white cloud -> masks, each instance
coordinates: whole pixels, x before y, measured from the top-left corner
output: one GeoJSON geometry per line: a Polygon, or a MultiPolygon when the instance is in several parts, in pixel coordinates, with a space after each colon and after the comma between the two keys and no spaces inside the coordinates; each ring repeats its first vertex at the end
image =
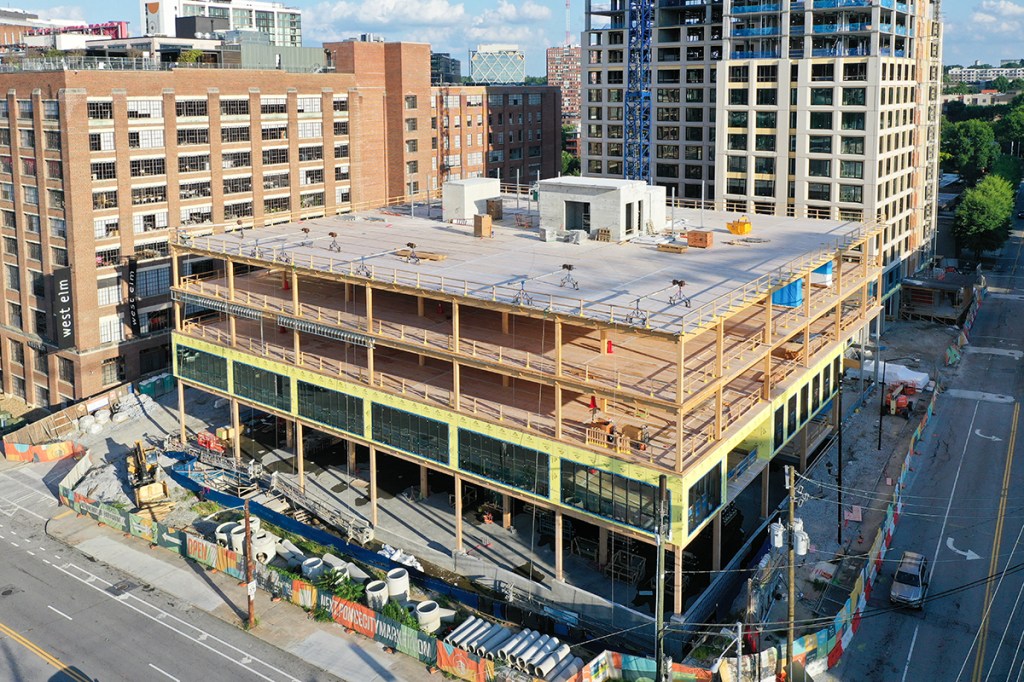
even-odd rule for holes
{"type": "Polygon", "coordinates": [[[966,36],[970,40],[981,42],[986,40],[990,41],[994,35],[1019,35],[1024,25],[1020,19],[1024,19],[1024,6],[1010,0],[983,0],[970,15],[969,24],[970,28],[966,36]]]}
{"type": "Polygon", "coordinates": [[[66,22],[79,23],[89,23],[86,18],[87,12],[83,7],[75,5],[60,5],[47,8],[38,8],[30,10],[42,19],[66,22]]]}

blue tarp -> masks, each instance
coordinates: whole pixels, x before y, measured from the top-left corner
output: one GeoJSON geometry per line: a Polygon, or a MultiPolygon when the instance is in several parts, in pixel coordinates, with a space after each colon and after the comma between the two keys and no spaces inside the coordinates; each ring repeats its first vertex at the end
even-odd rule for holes
{"type": "Polygon", "coordinates": [[[776,291],[772,295],[772,304],[787,307],[795,307],[803,304],[803,279],[798,279],[776,291]]]}

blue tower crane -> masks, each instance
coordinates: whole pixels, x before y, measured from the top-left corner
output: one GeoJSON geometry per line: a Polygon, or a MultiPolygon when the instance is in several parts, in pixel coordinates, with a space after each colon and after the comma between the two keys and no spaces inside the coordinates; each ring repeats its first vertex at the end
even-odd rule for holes
{"type": "Polygon", "coordinates": [[[651,93],[651,59],[654,6],[655,0],[628,0],[628,48],[627,85],[625,97],[625,179],[650,181],[651,93]]]}

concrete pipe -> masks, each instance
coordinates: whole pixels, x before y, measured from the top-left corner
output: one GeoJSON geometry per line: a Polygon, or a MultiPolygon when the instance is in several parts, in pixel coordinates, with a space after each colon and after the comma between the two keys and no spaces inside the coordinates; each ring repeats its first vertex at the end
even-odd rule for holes
{"type": "Polygon", "coordinates": [[[524,670],[530,672],[552,652],[556,650],[561,644],[560,640],[556,637],[552,637],[528,660],[524,661],[524,670]]]}
{"type": "MultiPolygon", "coordinates": [[[[560,676],[572,666],[575,657],[570,654],[557,664],[553,670],[549,674],[548,679],[553,680],[560,676]]],[[[580,659],[575,659],[576,660],[582,660],[580,659]]]]}
{"type": "Polygon", "coordinates": [[[527,664],[541,649],[544,645],[552,637],[546,635],[540,635],[530,643],[519,651],[515,656],[510,659],[514,666],[522,670],[526,670],[527,664]]]}
{"type": "Polygon", "coordinates": [[[294,554],[300,555],[304,555],[303,551],[297,547],[294,543],[287,539],[286,539],[281,542],[285,549],[294,554]]]}
{"type": "Polygon", "coordinates": [[[428,600],[418,604],[415,609],[418,622],[421,630],[428,633],[433,633],[439,628],[441,623],[440,614],[440,608],[436,601],[428,600]]]}
{"type": "Polygon", "coordinates": [[[534,631],[529,631],[529,633],[525,636],[512,648],[504,652],[502,658],[510,663],[514,663],[516,656],[528,647],[541,636],[541,633],[534,631]]]}
{"type": "Polygon", "coordinates": [[[234,521],[220,523],[216,528],[214,533],[215,541],[220,546],[225,547],[229,546],[229,534],[232,528],[237,525],[234,521]]]}
{"type": "Polygon", "coordinates": [[[501,630],[503,626],[496,624],[491,624],[488,628],[473,635],[465,640],[463,648],[471,652],[475,653],[476,647],[481,643],[501,630]]]}
{"type": "Polygon", "coordinates": [[[509,628],[503,626],[499,626],[500,629],[494,630],[482,639],[478,640],[474,648],[474,653],[481,657],[485,657],[487,652],[497,648],[511,636],[509,628]]]}
{"type": "Polygon", "coordinates": [[[526,629],[514,635],[501,646],[495,653],[493,660],[507,660],[509,652],[513,651],[533,630],[526,629]]]}
{"type": "Polygon", "coordinates": [[[244,526],[237,525],[229,530],[229,543],[231,550],[237,553],[244,552],[245,546],[245,531],[244,526]]]}
{"type": "Polygon", "coordinates": [[[558,648],[551,652],[538,663],[533,666],[533,670],[531,674],[539,678],[546,678],[565,658],[569,656],[571,651],[569,645],[563,643],[558,648]]]}
{"type": "Polygon", "coordinates": [[[369,607],[376,611],[381,611],[384,607],[388,600],[388,592],[387,585],[384,581],[376,580],[369,583],[366,587],[366,593],[367,603],[369,607]]]}
{"type": "Polygon", "coordinates": [[[304,577],[310,580],[316,580],[324,571],[324,564],[322,559],[318,557],[312,557],[304,560],[301,565],[301,572],[304,577]]]}
{"type": "Polygon", "coordinates": [[[347,574],[347,568],[348,562],[330,553],[323,555],[323,560],[326,566],[331,569],[345,569],[345,573],[347,574]]]}
{"type": "Polygon", "coordinates": [[[515,632],[508,628],[503,628],[503,631],[499,633],[487,641],[482,643],[478,648],[483,649],[483,656],[490,660],[494,660],[496,652],[507,642],[515,636],[515,632]]]}
{"type": "Polygon", "coordinates": [[[386,581],[389,598],[398,601],[403,602],[408,600],[410,583],[408,570],[404,568],[393,568],[387,572],[386,581]]]}
{"type": "Polygon", "coordinates": [[[444,638],[444,641],[451,643],[453,639],[465,634],[467,632],[473,628],[474,624],[480,622],[480,619],[475,616],[471,616],[456,628],[444,638]]]}
{"type": "Polygon", "coordinates": [[[575,657],[558,672],[551,680],[551,682],[567,682],[573,678],[583,667],[584,663],[582,659],[578,657],[575,657]]]}
{"type": "Polygon", "coordinates": [[[449,642],[452,645],[459,648],[464,648],[465,641],[471,636],[485,629],[491,627],[489,623],[481,619],[477,618],[471,627],[467,628],[459,633],[457,637],[452,637],[449,642]]]}

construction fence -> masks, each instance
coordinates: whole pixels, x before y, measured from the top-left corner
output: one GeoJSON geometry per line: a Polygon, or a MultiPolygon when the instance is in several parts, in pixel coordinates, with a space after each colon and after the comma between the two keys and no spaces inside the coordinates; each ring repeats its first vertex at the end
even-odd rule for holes
{"type": "MultiPolygon", "coordinates": [[[[918,445],[931,418],[939,391],[935,390],[926,411],[914,432],[890,501],[887,506],[885,520],[878,530],[867,554],[867,561],[862,569],[846,602],[828,626],[816,632],[794,639],[792,660],[803,665],[810,675],[819,674],[836,665],[860,626],[860,621],[890,545],[903,508],[904,491],[919,456],[918,445]]],[[[778,665],[787,666],[788,660],[784,644],[780,649],[773,648],[742,657],[743,680],[754,680],[753,670],[767,671],[768,679],[773,679],[778,665]]],[[[720,671],[723,681],[728,682],[739,679],[736,673],[736,657],[726,659],[720,671]]]]}
{"type": "Polygon", "coordinates": [[[987,293],[987,288],[983,279],[982,283],[973,286],[973,299],[968,311],[961,329],[956,339],[947,347],[945,365],[950,366],[956,364],[962,356],[963,350],[969,343],[969,336],[976,319],[982,303],[987,293]]]}
{"type": "MultiPolygon", "coordinates": [[[[472,682],[488,682],[501,679],[500,664],[451,645],[439,639],[391,619],[361,604],[349,601],[300,579],[294,578],[257,563],[254,575],[258,588],[308,610],[323,610],[330,613],[332,620],[349,630],[374,640],[393,650],[415,658],[426,666],[435,667],[452,676],[472,682]]],[[[59,497],[61,504],[110,527],[242,580],[245,576],[244,556],[203,538],[74,492],[74,488],[92,466],[91,457],[86,453],[59,484],[59,497]]],[[[607,680],[641,680],[654,678],[654,660],[605,651],[586,664],[580,672],[564,682],[603,682],[607,680]]],[[[264,520],[319,543],[316,530],[274,512],[258,504],[250,503],[252,513],[264,520]]],[[[712,682],[711,672],[673,664],[672,682],[712,682]]],[[[238,507],[240,499],[214,491],[208,491],[205,498],[227,507],[238,507]]],[[[363,549],[366,554],[379,560],[385,558],[363,549]]],[[[170,473],[176,479],[187,478],[170,473]]]]}

